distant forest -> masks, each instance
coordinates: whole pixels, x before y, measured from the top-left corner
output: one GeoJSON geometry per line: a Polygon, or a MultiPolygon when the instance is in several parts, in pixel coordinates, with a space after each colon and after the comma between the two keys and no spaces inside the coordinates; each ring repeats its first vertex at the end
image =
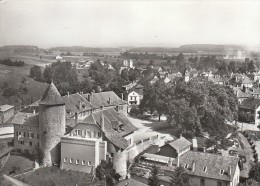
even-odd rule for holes
{"type": "MultiPolygon", "coordinates": [[[[183,45],[179,47],[174,48],[166,47],[134,47],[130,48],[128,47],[127,51],[130,52],[136,52],[143,53],[147,52],[154,53],[188,53],[209,52],[224,52],[230,50],[244,50],[246,49],[242,46],[236,45],[222,45],[202,44],[191,44],[187,45],[183,45]]],[[[120,52],[124,50],[126,49],[123,47],[108,47],[104,48],[100,47],[92,47],[74,46],[54,47],[47,49],[43,49],[36,47],[38,46],[24,45],[10,45],[6,46],[0,47],[0,51],[9,52],[36,52],[48,50],[49,51],[71,52],[120,52]]]]}

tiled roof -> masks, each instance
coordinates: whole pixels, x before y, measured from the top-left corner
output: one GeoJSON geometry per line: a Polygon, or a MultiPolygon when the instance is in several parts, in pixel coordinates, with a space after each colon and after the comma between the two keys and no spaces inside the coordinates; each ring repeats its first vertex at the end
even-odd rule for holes
{"type": "Polygon", "coordinates": [[[15,107],[11,105],[1,105],[0,107],[0,111],[1,111],[3,112],[8,110],[15,107]]]}
{"type": "Polygon", "coordinates": [[[74,94],[68,95],[62,97],[62,98],[65,103],[66,107],[66,111],[69,111],[73,113],[78,113],[84,110],[88,110],[93,109],[93,107],[83,96],[78,93],[74,94]],[[81,102],[81,108],[79,108],[79,102],[81,102]]]}
{"type": "Polygon", "coordinates": [[[247,98],[251,97],[251,94],[247,92],[244,92],[243,89],[242,91],[240,87],[233,87],[233,90],[235,94],[237,97],[238,98],[247,98]]]}
{"type": "Polygon", "coordinates": [[[103,131],[108,140],[116,146],[120,148],[124,149],[128,147],[128,143],[126,139],[123,136],[127,135],[133,132],[138,129],[122,114],[123,113],[119,113],[113,108],[109,108],[107,109],[101,110],[97,112],[91,113],[93,114],[87,117],[87,118],[83,120],[83,123],[93,124],[97,124],[100,128],[100,119],[103,114],[104,118],[104,123],[105,123],[104,127],[105,131],[103,131]],[[118,131],[114,130],[112,125],[112,121],[119,121],[123,126],[123,130],[119,129],[118,131]]]}
{"type": "Polygon", "coordinates": [[[38,114],[28,113],[18,112],[14,117],[12,121],[11,122],[11,123],[16,124],[21,124],[34,126],[38,126],[39,124],[39,118],[38,114]]]}
{"type": "Polygon", "coordinates": [[[240,108],[255,110],[255,108],[260,106],[260,99],[254,98],[248,98],[246,99],[241,103],[240,108]]]}
{"type": "MultiPolygon", "coordinates": [[[[125,101],[120,99],[113,91],[109,91],[105,92],[95,93],[90,94],[90,102],[92,106],[96,108],[100,108],[102,106],[104,107],[114,105],[119,105],[126,104],[126,102],[125,101]],[[109,97],[111,101],[111,103],[109,103],[109,102],[109,97]]],[[[84,94],[83,97],[87,99],[88,95],[89,94],[84,94]]]]}
{"type": "Polygon", "coordinates": [[[50,105],[60,105],[65,104],[60,94],[57,89],[53,83],[52,82],[46,90],[42,98],[39,103],[39,104],[50,105]]]}
{"type": "Polygon", "coordinates": [[[185,148],[191,145],[191,142],[186,139],[187,138],[181,137],[180,138],[168,144],[170,145],[170,146],[177,150],[180,150],[185,148]]]}
{"type": "Polygon", "coordinates": [[[194,175],[203,177],[229,181],[232,180],[235,172],[236,167],[238,163],[239,159],[238,157],[224,156],[219,155],[210,153],[196,152],[192,151],[188,151],[180,157],[180,163],[183,167],[185,164],[189,164],[188,171],[188,173],[194,175]],[[195,164],[195,168],[194,172],[190,169],[192,169],[192,165],[193,161],[195,164]],[[223,169],[225,173],[223,175],[219,173],[223,169]],[[203,167],[207,167],[207,171],[203,171],[203,167]],[[230,167],[231,169],[231,175],[229,175],[230,173],[230,167]]]}
{"type": "Polygon", "coordinates": [[[129,93],[133,92],[133,91],[139,94],[139,95],[143,95],[143,89],[134,89],[130,91],[129,92],[129,93]]]}
{"type": "Polygon", "coordinates": [[[251,84],[254,82],[248,77],[246,76],[238,80],[238,83],[243,84],[251,84]]]}

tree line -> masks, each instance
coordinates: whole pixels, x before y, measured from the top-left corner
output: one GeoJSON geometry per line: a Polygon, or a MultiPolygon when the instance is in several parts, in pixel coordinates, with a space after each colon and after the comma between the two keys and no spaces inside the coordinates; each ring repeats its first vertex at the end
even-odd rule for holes
{"type": "Polygon", "coordinates": [[[21,67],[25,65],[25,62],[20,60],[17,60],[13,61],[9,59],[2,59],[4,60],[0,60],[0,64],[2,64],[8,66],[17,66],[21,67]]]}

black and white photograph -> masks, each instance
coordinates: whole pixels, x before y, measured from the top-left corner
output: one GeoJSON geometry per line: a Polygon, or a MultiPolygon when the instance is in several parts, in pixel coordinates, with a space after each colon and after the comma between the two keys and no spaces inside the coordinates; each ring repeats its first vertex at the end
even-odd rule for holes
{"type": "Polygon", "coordinates": [[[260,186],[260,0],[0,0],[0,186],[260,186]]]}

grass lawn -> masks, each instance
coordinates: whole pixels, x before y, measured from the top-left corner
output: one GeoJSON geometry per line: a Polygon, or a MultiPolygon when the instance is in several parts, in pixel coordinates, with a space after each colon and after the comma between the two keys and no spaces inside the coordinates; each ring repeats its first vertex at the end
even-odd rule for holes
{"type": "Polygon", "coordinates": [[[76,184],[79,186],[95,186],[100,185],[100,181],[96,180],[92,183],[91,182],[92,175],[84,173],[75,171],[70,171],[59,169],[60,168],[53,166],[55,167],[48,167],[37,169],[35,172],[27,174],[16,178],[30,185],[37,186],[54,186],[52,185],[61,186],[75,186],[76,184]]]}
{"type": "Polygon", "coordinates": [[[12,154],[5,165],[4,169],[1,171],[0,172],[0,185],[5,185],[6,181],[3,177],[3,174],[10,175],[11,171],[12,171],[13,167],[18,167],[19,170],[16,172],[19,173],[24,172],[22,171],[33,167],[33,164],[34,162],[22,156],[13,155],[12,154]]]}

